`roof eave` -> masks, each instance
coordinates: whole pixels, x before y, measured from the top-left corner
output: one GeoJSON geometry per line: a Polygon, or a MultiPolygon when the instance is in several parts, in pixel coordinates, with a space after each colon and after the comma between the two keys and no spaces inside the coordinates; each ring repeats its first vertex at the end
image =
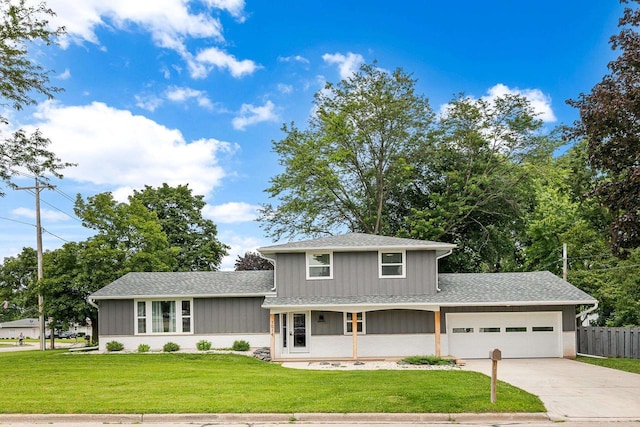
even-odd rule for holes
{"type": "Polygon", "coordinates": [[[326,250],[337,252],[360,252],[369,251],[392,250],[403,250],[407,251],[412,250],[435,250],[446,251],[454,249],[458,246],[454,244],[446,244],[427,245],[391,245],[387,246],[383,245],[353,246],[310,246],[290,248],[283,247],[281,248],[266,247],[257,249],[262,255],[281,253],[297,253],[313,251],[326,250]]]}
{"type": "Polygon", "coordinates": [[[127,295],[117,295],[113,296],[109,295],[99,295],[95,296],[93,295],[88,297],[95,301],[102,300],[118,300],[141,299],[153,299],[158,300],[165,299],[188,298],[219,298],[242,297],[259,297],[276,296],[275,292],[260,292],[258,293],[235,293],[213,294],[164,294],[166,295],[153,294],[143,295],[145,294],[127,295]]]}

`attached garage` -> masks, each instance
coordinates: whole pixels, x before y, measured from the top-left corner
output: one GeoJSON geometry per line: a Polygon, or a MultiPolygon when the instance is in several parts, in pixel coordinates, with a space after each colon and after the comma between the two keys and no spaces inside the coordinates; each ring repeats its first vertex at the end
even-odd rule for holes
{"type": "Polygon", "coordinates": [[[562,328],[562,312],[558,311],[538,311],[540,312],[446,313],[446,330],[450,355],[461,358],[487,358],[491,349],[497,348],[501,350],[503,358],[558,357],[563,357],[562,328]]]}

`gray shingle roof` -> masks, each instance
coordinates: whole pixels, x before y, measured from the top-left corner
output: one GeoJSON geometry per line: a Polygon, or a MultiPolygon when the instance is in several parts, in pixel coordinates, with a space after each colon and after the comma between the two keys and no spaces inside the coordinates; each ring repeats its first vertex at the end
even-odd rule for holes
{"type": "Polygon", "coordinates": [[[263,306],[267,308],[274,307],[299,306],[364,305],[413,305],[417,304],[446,306],[469,305],[531,305],[594,304],[596,300],[584,292],[551,273],[544,272],[506,273],[450,274],[439,274],[440,292],[434,295],[375,295],[340,297],[307,297],[289,298],[267,297],[263,306]]]}
{"type": "Polygon", "coordinates": [[[447,250],[455,248],[456,245],[431,241],[391,237],[359,233],[351,233],[342,235],[333,236],[309,240],[299,241],[258,248],[258,251],[264,254],[282,252],[313,250],[321,249],[350,251],[355,250],[375,250],[387,248],[404,249],[412,249],[447,250]]]}
{"type": "Polygon", "coordinates": [[[90,298],[94,300],[120,298],[147,297],[202,296],[243,296],[266,295],[272,292],[273,284],[273,271],[217,271],[213,272],[133,272],[125,275],[92,294],[90,298]]]}

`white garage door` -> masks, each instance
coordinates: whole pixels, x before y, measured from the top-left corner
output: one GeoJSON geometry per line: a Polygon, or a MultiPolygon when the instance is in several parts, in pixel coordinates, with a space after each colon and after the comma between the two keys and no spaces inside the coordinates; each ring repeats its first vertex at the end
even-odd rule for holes
{"type": "Polygon", "coordinates": [[[503,358],[556,357],[562,357],[562,321],[561,312],[504,312],[502,313],[447,313],[446,319],[449,354],[456,357],[465,358],[488,358],[490,350],[496,348],[501,350],[503,358]]]}

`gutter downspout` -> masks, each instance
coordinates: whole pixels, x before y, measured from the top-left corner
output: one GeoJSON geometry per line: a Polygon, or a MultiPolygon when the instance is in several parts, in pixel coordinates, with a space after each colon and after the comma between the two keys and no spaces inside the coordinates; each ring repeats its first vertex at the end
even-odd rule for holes
{"type": "Polygon", "coordinates": [[[99,310],[99,306],[92,300],[90,296],[86,298],[86,300],[90,305],[98,310],[99,310]]]}
{"type": "Polygon", "coordinates": [[[440,259],[450,255],[452,253],[453,249],[450,249],[449,251],[439,256],[436,256],[436,291],[439,292],[442,290],[439,287],[438,270],[439,264],[438,262],[440,259]]]}
{"type": "Polygon", "coordinates": [[[580,318],[582,322],[588,315],[589,314],[597,309],[599,305],[599,303],[597,300],[594,305],[591,307],[577,314],[576,317],[577,319],[580,318]],[[584,319],[583,317],[584,315],[584,319]]]}

